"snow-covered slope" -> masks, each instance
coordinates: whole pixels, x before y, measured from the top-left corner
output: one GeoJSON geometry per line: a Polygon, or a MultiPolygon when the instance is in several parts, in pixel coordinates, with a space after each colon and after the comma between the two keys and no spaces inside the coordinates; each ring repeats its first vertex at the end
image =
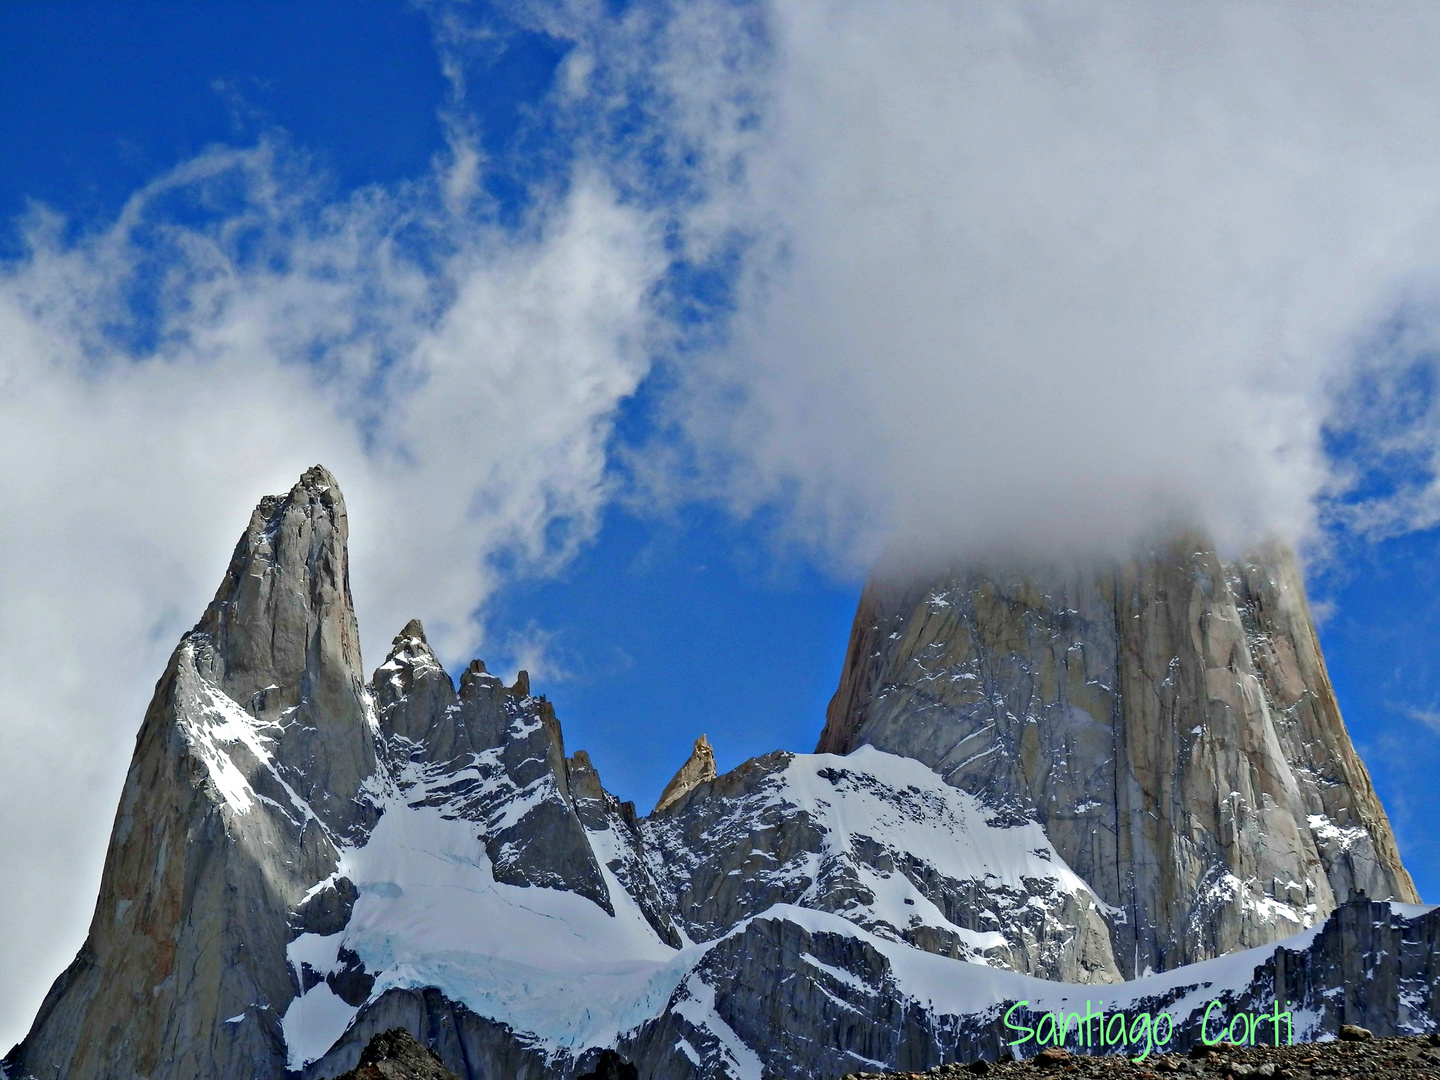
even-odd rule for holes
{"type": "MultiPolygon", "coordinates": [[[[946,786],[920,764],[868,749],[852,757],[775,755],[694,791],[662,821],[645,821],[636,835],[621,822],[586,832],[603,873],[614,913],[571,890],[510,885],[495,879],[486,841],[527,804],[517,792],[514,813],[476,815],[497,751],[473,755],[470,762],[445,771],[412,761],[403,764],[368,842],[342,853],[335,879],[346,878],[359,889],[350,920],[338,934],[302,933],[290,946],[290,963],[309,985],[284,1016],[291,1068],[304,1066],[328,1052],[363,1005],[393,988],[436,987],[452,1001],[508,1026],[530,1044],[554,1056],[612,1044],[659,1015],[712,943],[750,917],[806,909],[836,914],[870,939],[903,944],[905,952],[940,942],[943,953],[1002,968],[1039,951],[1037,941],[1063,954],[1076,937],[1063,918],[1070,910],[1090,911],[1095,903],[1087,887],[1060,862],[1036,825],[1002,829],[988,824],[977,800],[946,786]],[[636,841],[688,939],[679,950],[664,941],[609,865],[636,841]],[[358,963],[371,981],[365,999],[347,1001],[335,977],[358,963]],[[950,921],[943,905],[981,930],[950,921]]],[[[528,726],[517,719],[511,734],[522,739],[528,726]]],[[[488,787],[513,787],[492,774],[488,787]]]]}
{"type": "Polygon", "coordinates": [[[850,756],[770,754],[700,787],[642,823],[651,870],[686,932],[699,941],[716,937],[741,920],[779,903],[832,912],[874,933],[931,952],[1048,977],[1090,982],[1119,981],[1095,894],[1065,864],[1036,823],[999,824],[977,798],[947,785],[921,763],[864,747],[850,756]]]}

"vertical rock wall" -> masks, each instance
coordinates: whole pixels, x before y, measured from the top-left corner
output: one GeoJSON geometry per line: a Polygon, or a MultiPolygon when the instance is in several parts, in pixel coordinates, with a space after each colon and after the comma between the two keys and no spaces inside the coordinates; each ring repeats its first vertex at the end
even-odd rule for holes
{"type": "Polygon", "coordinates": [[[855,621],[841,683],[828,711],[819,750],[844,754],[864,744],[925,761],[951,784],[983,797],[999,816],[1039,820],[1065,860],[1111,907],[1115,954],[1128,978],[1272,941],[1320,921],[1353,893],[1412,902],[1417,898],[1365,769],[1351,746],[1324,665],[1293,556],[1274,546],[1239,564],[1223,564],[1204,538],[1187,534],[1145,558],[1098,570],[1073,569],[1026,573],[954,568],[930,575],[878,576],[867,585],[855,621]]]}
{"type": "Polygon", "coordinates": [[[307,472],[287,496],[264,499],[241,538],[222,586],[197,627],[183,638],[159,683],[141,729],[116,818],[89,935],[77,958],[54,985],[10,1067],[19,1075],[116,1080],[215,1080],[282,1075],[286,1056],[279,1020],[296,991],[286,960],[289,915],[310,888],[335,870],[339,838],[361,834],[373,815],[362,788],[375,769],[373,735],[365,713],[358,641],[348,585],[345,507],[332,477],[318,467],[307,472]]]}

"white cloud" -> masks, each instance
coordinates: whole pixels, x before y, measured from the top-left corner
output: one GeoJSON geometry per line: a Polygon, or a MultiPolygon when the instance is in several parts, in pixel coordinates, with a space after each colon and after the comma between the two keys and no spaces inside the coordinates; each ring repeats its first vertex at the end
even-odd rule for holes
{"type": "Polygon", "coordinates": [[[437,650],[452,663],[469,657],[482,638],[475,611],[496,584],[495,555],[536,572],[557,564],[592,532],[608,493],[604,452],[616,407],[648,370],[646,296],[660,267],[643,217],[619,204],[601,177],[577,172],[563,198],[540,206],[524,232],[510,235],[455,214],[455,170],[441,162],[435,177],[398,191],[371,189],[327,202],[298,160],[268,143],[247,151],[212,151],[138,193],[113,227],[69,242],[58,222],[37,212],[29,231],[30,255],[0,272],[0,652],[10,660],[0,691],[0,856],[9,886],[0,891],[0,967],[11,981],[0,999],[0,1041],[21,1037],[49,983],[77,950],[91,911],[112,810],[149,692],[178,636],[200,615],[259,496],[287,489],[307,466],[322,461],[339,477],[352,513],[352,577],[368,663],[378,663],[390,638],[410,616],[423,617],[437,650]],[[403,256],[400,236],[428,229],[427,269],[403,256]],[[135,294],[156,299],[154,320],[130,305],[135,294]]]}
{"type": "MultiPolygon", "coordinates": [[[[885,543],[941,542],[962,549],[1112,549],[1175,517],[1202,519],[1228,547],[1272,531],[1301,541],[1314,534],[1316,498],[1336,483],[1320,437],[1363,338],[1440,265],[1440,67],[1440,10],[1420,3],[1387,7],[1385,17],[1354,5],[837,3],[789,0],[748,9],[724,3],[686,5],[647,41],[667,59],[622,68],[613,84],[631,86],[650,69],[668,81],[646,98],[679,148],[698,150],[708,199],[685,213],[694,237],[741,236],[749,246],[729,342],[685,375],[689,391],[674,407],[738,506],[777,499],[789,506],[794,532],[844,565],[862,568],[885,543]],[[719,414],[717,388],[741,403],[719,414]]],[[[590,56],[605,53],[572,24],[590,56]]]]}

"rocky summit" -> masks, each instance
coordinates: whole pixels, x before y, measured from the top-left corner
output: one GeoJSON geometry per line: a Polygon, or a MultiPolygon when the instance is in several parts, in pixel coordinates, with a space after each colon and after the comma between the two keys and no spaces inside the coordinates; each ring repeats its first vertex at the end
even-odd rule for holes
{"type": "Polygon", "coordinates": [[[420,1045],[410,1033],[401,1027],[374,1036],[361,1055],[356,1069],[341,1075],[337,1080],[458,1080],[454,1073],[444,1067],[443,1063],[434,1051],[420,1045]]]}
{"type": "Polygon", "coordinates": [[[771,752],[720,776],[704,735],[648,817],[610,794],[585,751],[567,752],[555,707],[520,675],[508,685],[475,660],[454,679],[411,620],[373,673],[364,673],[348,579],[346,506],[334,478],[319,466],[255,509],[213,601],[172,653],[138,733],[88,938],[2,1066],[9,1080],[302,1080],[352,1076],[455,1076],[470,1080],[838,1078],[849,1074],[959,1067],[1018,1053],[1028,1069],[1048,1067],[1064,1038],[1015,1043],[1015,1030],[1098,1005],[1111,1014],[1172,1018],[1164,1052],[1177,1060],[1221,1019],[1281,1009],[1301,1041],[1360,1025],[1382,1038],[1435,1030],[1440,1017],[1440,909],[1420,906],[1333,698],[1293,560],[1277,548],[1250,562],[1223,563],[1195,536],[1112,570],[1046,574],[959,569],[877,578],[867,587],[818,753],[771,752]]]}

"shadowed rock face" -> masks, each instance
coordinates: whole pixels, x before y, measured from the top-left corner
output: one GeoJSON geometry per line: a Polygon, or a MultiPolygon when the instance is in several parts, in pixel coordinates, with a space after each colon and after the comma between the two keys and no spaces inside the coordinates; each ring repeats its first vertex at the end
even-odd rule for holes
{"type": "Polygon", "coordinates": [[[1116,957],[1126,975],[1165,969],[1278,939],[1319,921],[1352,894],[1414,902],[1416,895],[1366,771],[1350,744],[1327,676],[1293,556],[1275,547],[1240,563],[1222,564],[1203,538],[1187,536],[1141,560],[1099,572],[1016,573],[955,569],[925,577],[875,578],[865,587],[839,688],[831,703],[819,750],[844,754],[863,744],[925,761],[953,785],[979,795],[1000,814],[1039,821],[1066,862],[1124,917],[1112,921],[1116,957]]]}
{"type": "Polygon", "coordinates": [[[549,701],[529,695],[528,676],[522,671],[509,689],[475,660],[463,674],[458,695],[449,676],[429,648],[419,620],[412,620],[393,641],[390,654],[372,678],[379,720],[393,774],[412,804],[444,806],[447,813],[483,824],[495,880],[514,885],[562,889],[578,893],[613,914],[610,894],[573,802],[560,727],[549,701]],[[524,813],[512,814],[514,806],[524,804],[524,813]]]}

